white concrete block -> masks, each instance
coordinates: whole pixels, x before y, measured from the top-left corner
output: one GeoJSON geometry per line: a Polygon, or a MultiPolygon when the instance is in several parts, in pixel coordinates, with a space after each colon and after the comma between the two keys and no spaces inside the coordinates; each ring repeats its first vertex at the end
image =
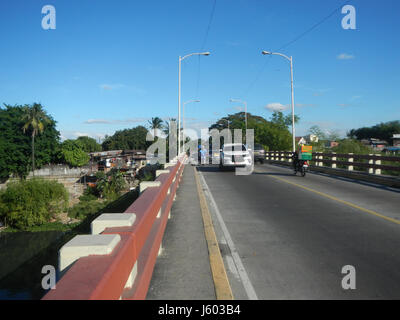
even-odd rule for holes
{"type": "Polygon", "coordinates": [[[132,226],[136,219],[136,215],[132,213],[106,213],[99,216],[99,217],[92,221],[91,226],[91,230],[92,234],[99,234],[109,227],[117,227],[132,226]]]}
{"type": "Polygon", "coordinates": [[[171,172],[168,170],[156,170],[156,177],[160,176],[162,174],[166,174],[171,172]]]}
{"type": "Polygon", "coordinates": [[[71,240],[62,247],[59,252],[59,267],[60,271],[62,271],[71,264],[81,257],[85,257],[91,255],[105,255],[110,254],[121,239],[120,235],[116,234],[108,234],[104,235],[100,234],[101,235],[78,235],[71,240]]]}
{"type": "Polygon", "coordinates": [[[172,167],[176,165],[177,164],[173,162],[169,162],[169,163],[164,164],[164,168],[172,167]]]}
{"type": "Polygon", "coordinates": [[[145,182],[141,182],[139,186],[140,190],[140,194],[141,193],[147,188],[152,187],[157,187],[161,186],[161,182],[159,181],[143,181],[145,182]]]}

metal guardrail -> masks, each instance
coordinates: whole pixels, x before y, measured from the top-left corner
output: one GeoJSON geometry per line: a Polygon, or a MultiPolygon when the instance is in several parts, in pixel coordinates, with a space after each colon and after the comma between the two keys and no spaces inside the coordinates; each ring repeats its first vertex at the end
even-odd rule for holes
{"type": "MultiPolygon", "coordinates": [[[[379,175],[382,175],[382,170],[393,171],[400,171],[400,157],[388,156],[384,156],[377,154],[364,155],[356,154],[345,154],[314,152],[310,161],[313,164],[318,167],[324,167],[324,164],[329,164],[331,168],[337,168],[338,165],[345,166],[348,171],[353,171],[355,167],[364,168],[368,169],[368,173],[379,175]],[[382,164],[382,161],[392,162],[398,164],[398,166],[382,164]],[[357,160],[366,160],[369,162],[354,162],[355,158],[357,160]],[[346,159],[346,161],[340,160],[338,159],[346,159]]],[[[266,153],[266,160],[291,162],[291,158],[294,152],[280,151],[270,151],[266,153]]]]}
{"type": "Polygon", "coordinates": [[[92,222],[92,235],[78,235],[62,247],[59,254],[60,269],[64,269],[62,278],[56,283],[56,288],[49,291],[42,300],[92,300],[105,299],[109,300],[120,299],[145,299],[157,257],[161,247],[162,238],[184,167],[183,160],[178,162],[165,165],[166,169],[158,171],[156,180],[152,182],[143,182],[140,187],[141,195],[123,214],[103,214],[92,222]]]}

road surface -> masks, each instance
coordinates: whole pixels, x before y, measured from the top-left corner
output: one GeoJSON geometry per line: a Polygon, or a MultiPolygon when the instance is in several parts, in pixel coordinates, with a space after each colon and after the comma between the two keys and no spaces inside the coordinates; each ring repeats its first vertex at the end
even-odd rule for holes
{"type": "Polygon", "coordinates": [[[294,176],[290,168],[265,164],[256,166],[252,175],[238,176],[232,171],[219,171],[217,166],[202,166],[198,168],[209,205],[234,297],[240,299],[400,299],[400,190],[314,173],[307,174],[306,177],[294,176]],[[355,289],[343,289],[342,282],[349,283],[348,272],[342,274],[342,268],[349,265],[355,267],[355,289]]]}

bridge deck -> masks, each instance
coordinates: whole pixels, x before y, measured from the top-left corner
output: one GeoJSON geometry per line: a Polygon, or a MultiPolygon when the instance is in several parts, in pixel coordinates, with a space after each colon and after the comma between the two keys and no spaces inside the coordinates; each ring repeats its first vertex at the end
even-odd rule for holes
{"type": "Polygon", "coordinates": [[[153,300],[159,300],[163,299],[172,300],[179,300],[183,299],[194,300],[212,300],[216,298],[212,277],[208,252],[199,200],[193,168],[189,165],[186,165],[183,174],[181,183],[176,196],[176,200],[173,205],[171,211],[171,217],[167,224],[162,244],[163,249],[161,254],[158,258],[154,269],[152,279],[146,299],[153,300]]]}

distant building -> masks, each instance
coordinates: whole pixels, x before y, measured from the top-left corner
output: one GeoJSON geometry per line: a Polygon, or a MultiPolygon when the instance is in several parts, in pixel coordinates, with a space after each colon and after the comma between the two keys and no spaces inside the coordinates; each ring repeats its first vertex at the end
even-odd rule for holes
{"type": "Polygon", "coordinates": [[[317,135],[311,134],[308,135],[304,137],[306,139],[307,143],[318,143],[319,139],[317,135]]]}
{"type": "Polygon", "coordinates": [[[306,144],[307,142],[305,138],[303,137],[295,137],[296,144],[298,145],[302,144],[306,144]]]}
{"type": "Polygon", "coordinates": [[[326,141],[325,143],[325,147],[327,148],[331,148],[335,147],[339,145],[339,142],[333,141],[326,141]]]}
{"type": "Polygon", "coordinates": [[[381,150],[385,149],[388,144],[388,142],[383,140],[381,140],[374,138],[371,138],[367,139],[363,139],[362,138],[361,143],[374,149],[378,151],[383,151],[381,150]]]}
{"type": "Polygon", "coordinates": [[[308,134],[310,135],[300,137],[296,137],[295,140],[298,145],[303,144],[317,143],[319,141],[318,136],[312,134],[308,134]]]}
{"type": "Polygon", "coordinates": [[[393,142],[393,146],[396,147],[400,147],[400,134],[393,134],[393,138],[392,136],[393,142]]]}

